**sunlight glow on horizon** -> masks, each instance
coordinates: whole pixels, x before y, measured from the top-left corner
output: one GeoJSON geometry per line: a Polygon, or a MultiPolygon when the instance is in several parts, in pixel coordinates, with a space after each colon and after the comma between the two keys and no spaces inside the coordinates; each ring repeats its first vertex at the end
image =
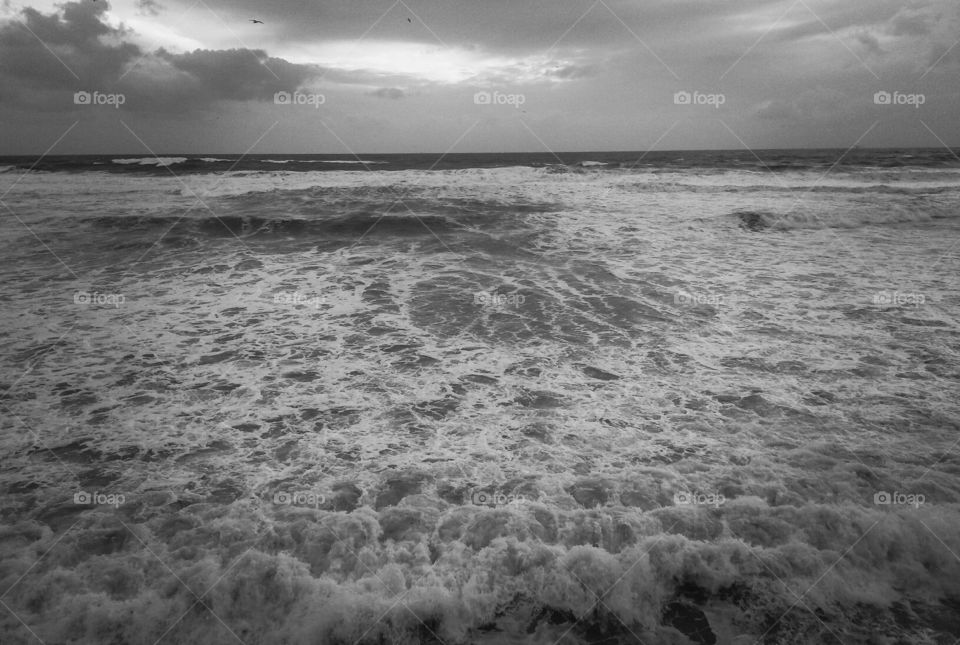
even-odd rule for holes
{"type": "Polygon", "coordinates": [[[314,45],[293,47],[276,51],[276,55],[294,63],[311,64],[349,72],[367,72],[380,75],[407,77],[413,80],[443,84],[483,83],[492,79],[509,83],[528,83],[546,80],[549,70],[568,65],[571,61],[552,59],[544,55],[525,57],[505,57],[467,48],[447,47],[435,44],[400,41],[366,41],[330,41],[314,45]]]}

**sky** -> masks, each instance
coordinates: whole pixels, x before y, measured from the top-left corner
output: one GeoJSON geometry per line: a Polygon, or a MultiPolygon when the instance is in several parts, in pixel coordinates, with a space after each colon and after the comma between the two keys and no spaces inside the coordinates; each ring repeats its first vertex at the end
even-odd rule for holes
{"type": "Polygon", "coordinates": [[[66,2],[0,0],[0,154],[316,153],[321,154],[731,149],[960,146],[960,3],[955,0],[196,0],[89,0],[66,2]]]}

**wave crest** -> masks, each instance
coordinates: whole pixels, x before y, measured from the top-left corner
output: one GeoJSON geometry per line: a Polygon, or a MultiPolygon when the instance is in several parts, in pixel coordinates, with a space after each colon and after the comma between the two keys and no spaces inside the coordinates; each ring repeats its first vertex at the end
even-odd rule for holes
{"type": "Polygon", "coordinates": [[[745,209],[733,211],[728,216],[737,222],[740,227],[749,231],[817,229],[840,228],[858,228],[870,226],[886,226],[929,222],[947,215],[928,206],[922,210],[905,206],[899,207],[888,205],[881,210],[879,207],[868,210],[849,210],[842,212],[830,212],[807,210],[784,211],[745,209]]]}

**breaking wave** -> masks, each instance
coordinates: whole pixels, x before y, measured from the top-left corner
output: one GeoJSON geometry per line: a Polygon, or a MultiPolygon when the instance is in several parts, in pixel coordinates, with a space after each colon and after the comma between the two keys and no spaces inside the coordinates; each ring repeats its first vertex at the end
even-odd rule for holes
{"type": "Polygon", "coordinates": [[[870,209],[860,210],[849,209],[842,212],[826,212],[822,210],[801,209],[779,212],[772,210],[741,209],[730,213],[728,217],[737,222],[740,227],[750,231],[843,228],[858,228],[872,226],[889,226],[907,224],[924,223],[950,216],[946,210],[940,212],[929,206],[922,210],[907,206],[897,207],[889,205],[877,206],[870,209]]]}
{"type": "MultiPolygon", "coordinates": [[[[530,503],[508,508],[451,505],[419,495],[407,495],[400,504],[331,511],[238,501],[231,504],[183,503],[157,493],[115,513],[95,510],[70,517],[74,529],[58,536],[43,524],[27,520],[0,530],[6,553],[0,583],[18,590],[5,601],[46,642],[154,644],[159,639],[185,643],[359,643],[552,643],[568,637],[572,642],[740,643],[825,642],[833,633],[845,633],[846,642],[867,642],[872,635],[904,636],[923,618],[956,628],[950,606],[904,600],[907,593],[929,598],[960,595],[960,567],[951,553],[959,551],[956,508],[883,512],[850,505],[769,506],[758,498],[741,498],[718,508],[668,507],[646,512],[626,506],[562,510],[555,504],[530,503]]],[[[0,619],[8,643],[27,643],[28,634],[8,611],[0,619]]]]}
{"type": "MultiPolygon", "coordinates": [[[[189,160],[185,157],[146,157],[142,158],[133,158],[113,159],[112,163],[120,165],[131,165],[164,167],[183,163],[189,160]]],[[[198,161],[206,161],[206,159],[202,159],[198,161]]]]}

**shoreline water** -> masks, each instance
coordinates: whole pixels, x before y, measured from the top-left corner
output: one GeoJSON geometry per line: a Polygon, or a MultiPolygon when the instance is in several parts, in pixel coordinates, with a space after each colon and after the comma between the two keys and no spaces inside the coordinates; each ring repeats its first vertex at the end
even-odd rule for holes
{"type": "MultiPolygon", "coordinates": [[[[545,167],[351,171],[242,170],[216,175],[118,163],[119,172],[5,172],[0,179],[14,217],[3,220],[3,406],[0,588],[14,590],[3,599],[45,642],[381,642],[855,642],[914,642],[957,635],[960,486],[957,482],[958,380],[957,167],[914,157],[908,167],[883,169],[881,159],[823,175],[828,158],[786,160],[778,172],[703,159],[647,170],[545,167]]],[[[29,642],[30,633],[8,612],[0,623],[5,642],[29,642]]]]}

